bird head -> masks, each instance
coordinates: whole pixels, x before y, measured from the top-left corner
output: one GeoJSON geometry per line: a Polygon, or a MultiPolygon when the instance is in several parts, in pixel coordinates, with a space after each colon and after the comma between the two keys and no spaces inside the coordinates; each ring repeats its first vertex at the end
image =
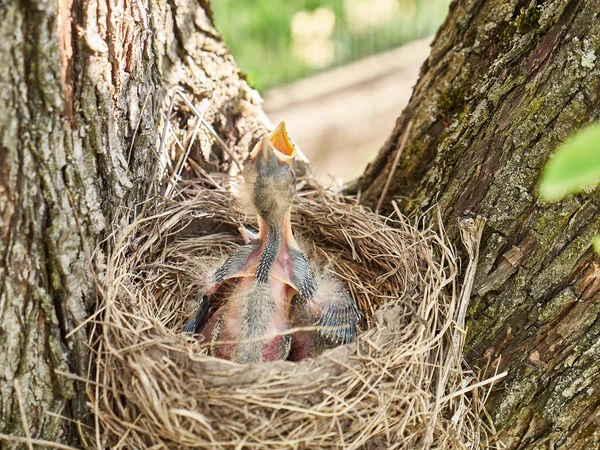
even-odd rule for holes
{"type": "Polygon", "coordinates": [[[266,223],[276,225],[290,208],[296,192],[295,177],[295,145],[288,135],[284,122],[281,122],[274,131],[263,136],[253,149],[243,171],[244,180],[251,190],[251,200],[260,215],[266,223]]]}

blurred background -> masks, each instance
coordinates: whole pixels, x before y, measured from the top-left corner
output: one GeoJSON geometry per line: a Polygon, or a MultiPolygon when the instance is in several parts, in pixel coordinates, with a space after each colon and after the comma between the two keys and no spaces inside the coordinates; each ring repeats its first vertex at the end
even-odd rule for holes
{"type": "Polygon", "coordinates": [[[246,74],[251,85],[259,90],[265,100],[265,109],[273,123],[285,120],[290,134],[309,159],[319,179],[326,184],[349,181],[361,174],[367,162],[373,158],[392,130],[396,119],[408,101],[420,67],[429,52],[429,44],[433,35],[446,16],[450,0],[212,0],[211,5],[217,27],[224,36],[239,66],[246,74]]]}

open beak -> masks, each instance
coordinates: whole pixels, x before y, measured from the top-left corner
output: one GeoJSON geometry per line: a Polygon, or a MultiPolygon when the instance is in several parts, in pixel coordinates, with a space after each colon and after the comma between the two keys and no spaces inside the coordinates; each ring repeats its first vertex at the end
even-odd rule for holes
{"type": "Polygon", "coordinates": [[[290,138],[287,132],[286,126],[284,121],[281,121],[274,131],[269,134],[269,141],[277,151],[283,155],[293,158],[295,155],[295,144],[290,138]]]}
{"type": "Polygon", "coordinates": [[[260,157],[265,163],[269,160],[271,156],[275,156],[280,163],[283,163],[291,166],[295,155],[295,150],[296,146],[289,136],[286,129],[285,122],[282,121],[276,128],[274,131],[264,136],[258,144],[254,148],[250,155],[250,160],[256,161],[260,157]]]}

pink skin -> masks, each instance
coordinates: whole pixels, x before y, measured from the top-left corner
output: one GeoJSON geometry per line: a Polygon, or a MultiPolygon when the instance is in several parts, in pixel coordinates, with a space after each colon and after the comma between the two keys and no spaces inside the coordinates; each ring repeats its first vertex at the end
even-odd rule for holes
{"type": "Polygon", "coordinates": [[[275,313],[272,321],[268,324],[266,333],[267,339],[263,347],[262,356],[262,361],[273,361],[281,359],[281,347],[284,343],[284,337],[283,333],[289,329],[289,307],[291,299],[296,292],[288,285],[272,277],[270,284],[275,306],[275,313]]]}
{"type": "MultiPolygon", "coordinates": [[[[237,344],[241,339],[240,334],[244,312],[247,308],[244,302],[253,301],[243,294],[249,291],[255,281],[257,267],[267,241],[267,225],[259,215],[259,232],[257,236],[245,229],[240,230],[245,243],[258,237],[263,243],[263,247],[257,249],[249,255],[240,271],[225,281],[234,284],[234,290],[223,305],[210,317],[200,334],[202,340],[206,343],[214,343],[210,354],[225,359],[233,359],[237,344]],[[222,328],[216,332],[215,327],[220,320],[222,328]]],[[[270,273],[270,296],[273,301],[275,310],[273,316],[263,318],[269,322],[264,325],[265,331],[261,357],[262,361],[272,361],[281,359],[286,331],[290,330],[290,310],[292,299],[299,292],[292,280],[293,266],[289,248],[298,248],[291,229],[290,211],[286,211],[281,220],[279,228],[283,233],[282,243],[270,273]]],[[[292,340],[292,347],[290,358],[297,360],[308,357],[311,347],[310,334],[306,332],[294,332],[292,340]]],[[[206,292],[207,297],[218,291],[223,283],[212,285],[206,292]]]]}
{"type": "MultiPolygon", "coordinates": [[[[296,290],[291,286],[291,258],[286,244],[284,244],[273,267],[271,274],[270,286],[271,294],[275,307],[275,315],[267,325],[262,352],[262,361],[273,361],[281,359],[281,348],[284,343],[284,334],[289,328],[289,309],[292,297],[296,294],[296,290]]],[[[256,250],[256,254],[251,255],[239,276],[231,280],[237,285],[228,302],[217,310],[201,333],[204,342],[211,342],[213,337],[213,331],[219,317],[223,319],[223,327],[218,336],[214,336],[216,341],[233,341],[215,345],[212,352],[215,356],[231,360],[235,347],[235,342],[240,340],[239,335],[242,323],[242,317],[241,312],[245,310],[244,296],[239,293],[249,290],[254,280],[260,250],[256,250]]],[[[209,291],[209,295],[217,291],[220,286],[215,286],[209,291]]]]}
{"type": "Polygon", "coordinates": [[[313,343],[311,337],[311,333],[308,331],[296,331],[293,335],[292,343],[288,360],[293,361],[300,361],[307,358],[312,356],[313,347],[313,343]]]}

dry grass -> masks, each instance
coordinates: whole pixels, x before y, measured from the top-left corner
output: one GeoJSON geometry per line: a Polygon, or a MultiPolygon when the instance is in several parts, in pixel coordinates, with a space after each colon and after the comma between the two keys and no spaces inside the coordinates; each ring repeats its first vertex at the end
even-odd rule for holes
{"type": "Polygon", "coordinates": [[[486,395],[475,376],[465,369],[462,357],[462,319],[465,297],[459,295],[457,257],[438,220],[411,224],[401,216],[386,220],[334,194],[310,187],[300,191],[295,207],[294,228],[314,260],[346,282],[365,317],[362,332],[356,343],[331,350],[317,358],[296,363],[286,361],[244,366],[207,356],[201,344],[181,333],[190,304],[202,287],[205,272],[241,243],[235,228],[240,224],[252,225],[253,219],[239,211],[227,190],[206,187],[201,183],[178,183],[169,199],[157,202],[148,212],[112,237],[114,251],[108,258],[101,302],[93,323],[90,347],[95,351],[87,389],[95,416],[95,432],[87,444],[99,448],[323,448],[474,449],[491,447],[480,399],[486,395]]]}

